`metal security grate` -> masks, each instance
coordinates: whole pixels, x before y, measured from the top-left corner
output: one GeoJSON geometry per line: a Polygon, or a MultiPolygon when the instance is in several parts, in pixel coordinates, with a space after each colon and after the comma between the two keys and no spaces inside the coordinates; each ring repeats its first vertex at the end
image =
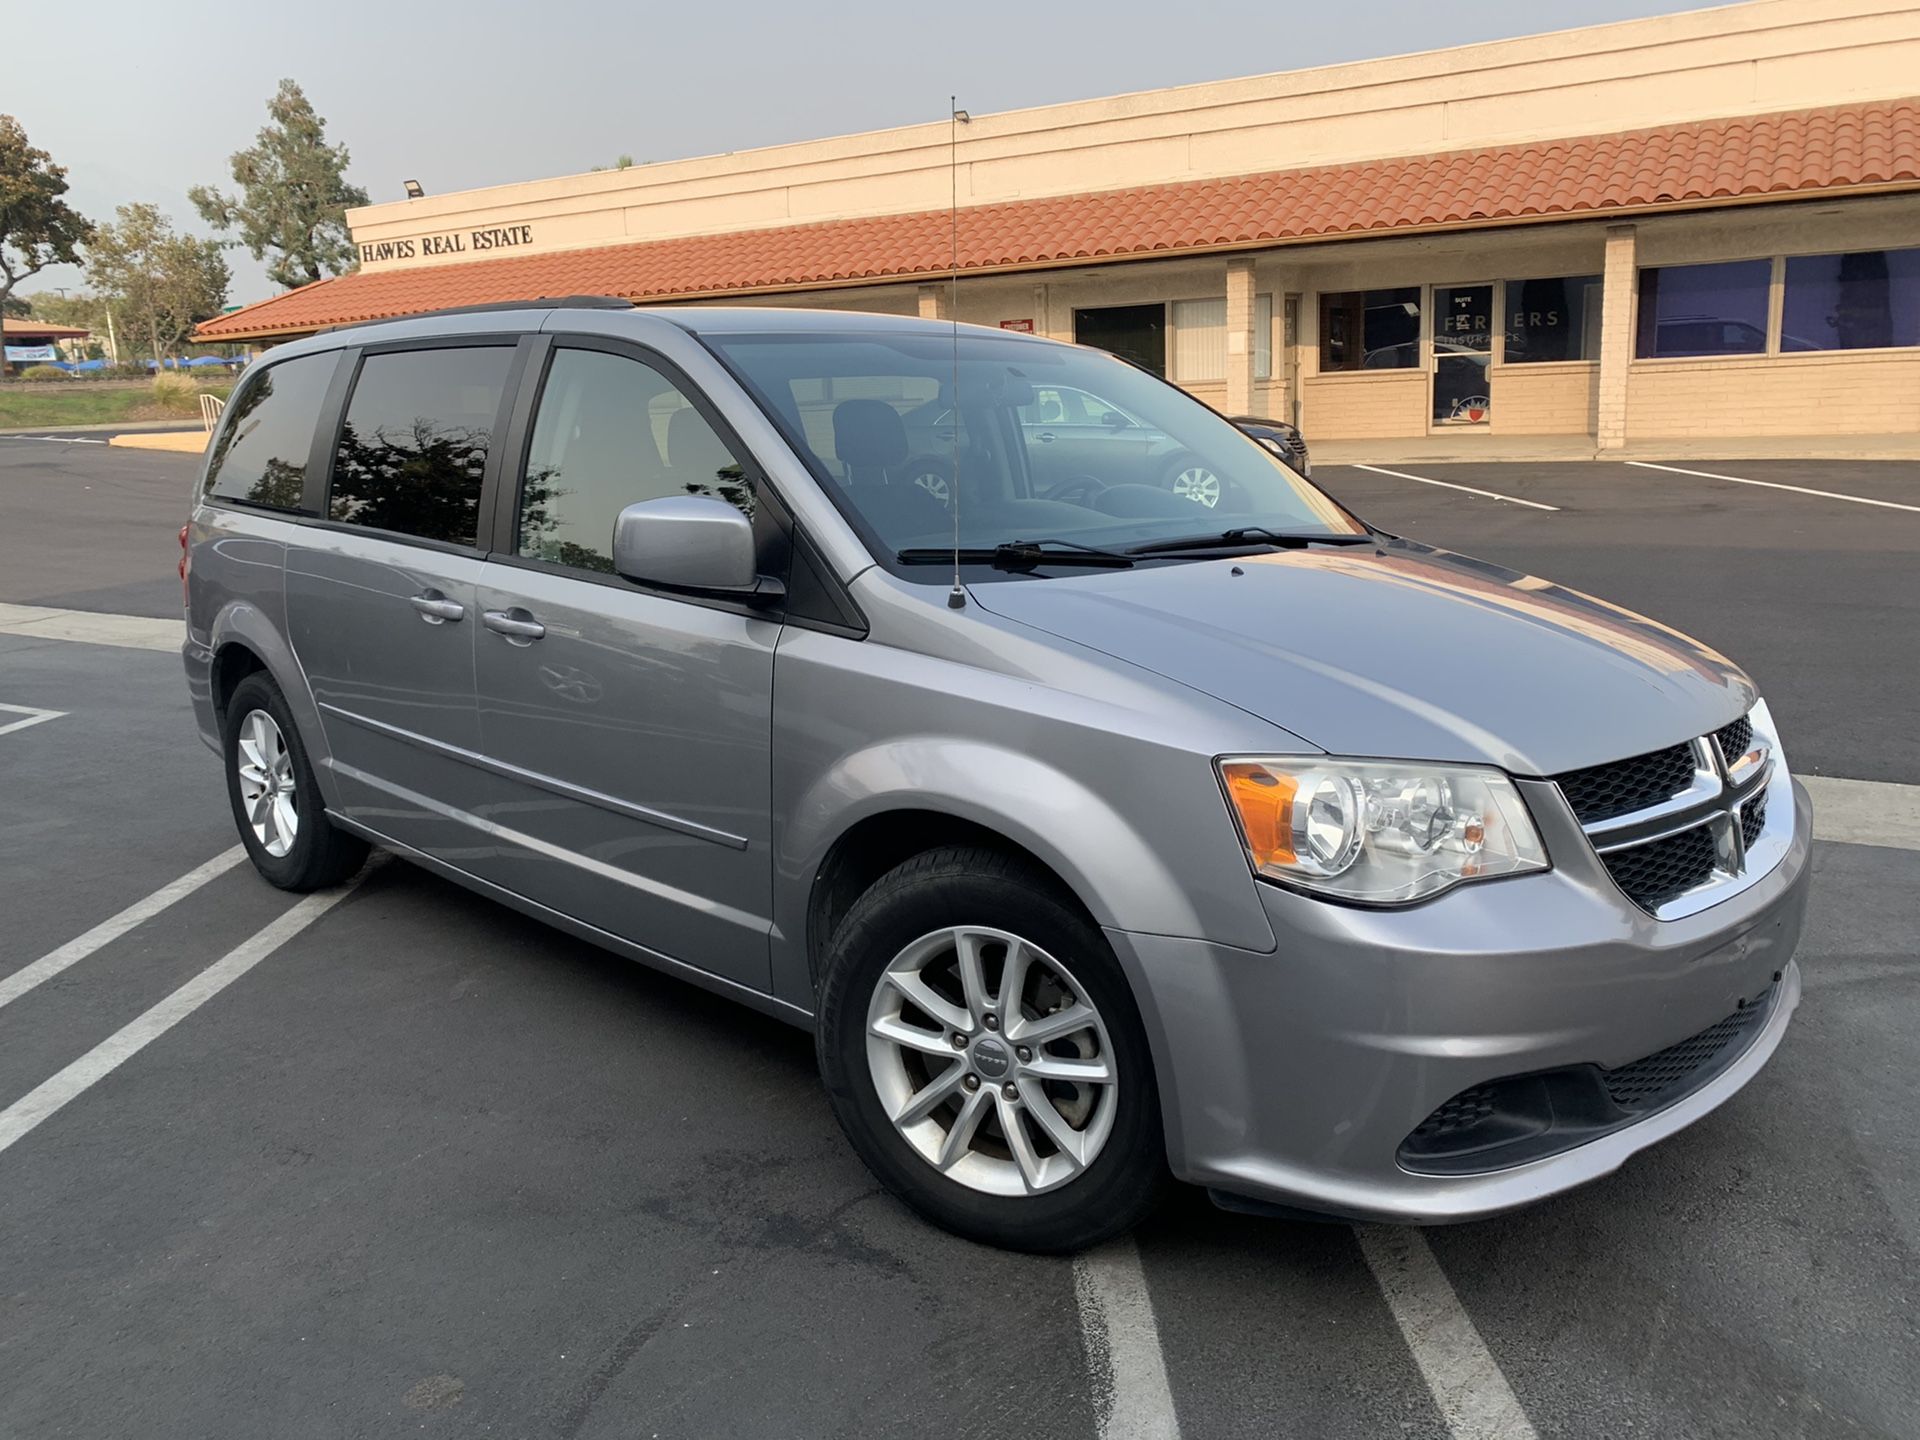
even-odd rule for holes
{"type": "Polygon", "coordinates": [[[1717,855],[1714,835],[1710,825],[1702,825],[1641,845],[1604,854],[1602,858],[1608,872],[1629,898],[1646,910],[1652,911],[1713,876],[1717,855]]]}
{"type": "Polygon", "coordinates": [[[1762,791],[1745,804],[1741,813],[1741,830],[1743,846],[1749,848],[1756,842],[1764,827],[1767,808],[1767,795],[1762,791]]]}
{"type": "Polygon", "coordinates": [[[1683,792],[1694,779],[1696,766],[1693,745],[1684,743],[1658,751],[1616,762],[1576,770],[1554,777],[1583,826],[1650,807],[1683,792]]]}
{"type": "Polygon", "coordinates": [[[1609,1096],[1618,1107],[1630,1111],[1648,1108],[1687,1084],[1698,1071],[1720,1058],[1728,1048],[1753,1029],[1767,1008],[1764,1003],[1754,1003],[1676,1045],[1613,1070],[1600,1072],[1609,1096]]]}
{"type": "Polygon", "coordinates": [[[1718,730],[1716,734],[1723,756],[1729,766],[1746,754],[1751,744],[1753,731],[1750,719],[1744,716],[1718,730]]]}

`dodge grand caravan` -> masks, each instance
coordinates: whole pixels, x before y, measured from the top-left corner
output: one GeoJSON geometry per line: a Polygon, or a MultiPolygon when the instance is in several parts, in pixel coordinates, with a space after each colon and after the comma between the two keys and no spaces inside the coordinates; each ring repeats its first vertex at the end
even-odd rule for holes
{"type": "Polygon", "coordinates": [[[1412,1223],[1484,1217],[1595,1179],[1729,1099],[1767,1062],[1795,1007],[1811,816],[1764,701],[1730,660],[1647,618],[1534,578],[1371,528],[1200,402],[1111,356],[1039,338],[891,317],[724,308],[655,309],[583,297],[353,327],[276,348],[246,373],[214,439],[184,542],[188,676],[202,736],[220,755],[240,835],[264,878],[294,891],[342,881],[374,844],[576,935],[811,1029],[830,1102],[855,1149],[893,1192],[954,1231],[1011,1247],[1069,1250],[1132,1225],[1173,1177],[1238,1207],[1412,1223]],[[1065,388],[1126,414],[1160,439],[1063,467],[1023,412],[1065,388]],[[904,415],[945,413],[950,484],[918,484],[904,415]],[[1165,486],[1169,446],[1219,480],[1207,504],[1165,486]]]}

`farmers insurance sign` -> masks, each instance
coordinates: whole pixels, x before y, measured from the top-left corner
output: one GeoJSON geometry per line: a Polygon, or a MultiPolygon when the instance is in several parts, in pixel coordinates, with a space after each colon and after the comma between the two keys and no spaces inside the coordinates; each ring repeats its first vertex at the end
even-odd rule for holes
{"type": "Polygon", "coordinates": [[[363,264],[483,252],[531,245],[534,237],[533,227],[527,223],[448,232],[386,241],[361,243],[358,247],[363,264]]]}

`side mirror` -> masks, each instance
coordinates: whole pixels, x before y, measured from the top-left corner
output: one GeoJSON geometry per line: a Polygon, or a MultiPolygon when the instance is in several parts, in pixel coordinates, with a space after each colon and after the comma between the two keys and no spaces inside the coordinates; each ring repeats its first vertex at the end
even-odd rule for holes
{"type": "Polygon", "coordinates": [[[1116,410],[1109,409],[1102,414],[1100,423],[1110,429],[1130,428],[1132,423],[1127,416],[1116,410]]]}
{"type": "Polygon", "coordinates": [[[751,520],[732,504],[708,496],[671,496],[627,505],[616,518],[612,549],[615,572],[638,583],[754,599],[776,598],[784,589],[775,578],[758,576],[755,538],[751,520]]]}

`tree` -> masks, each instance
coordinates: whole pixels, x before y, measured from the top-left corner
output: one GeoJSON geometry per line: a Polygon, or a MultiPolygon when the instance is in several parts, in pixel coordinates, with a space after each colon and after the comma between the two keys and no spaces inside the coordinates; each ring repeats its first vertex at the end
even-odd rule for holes
{"type": "Polygon", "coordinates": [[[52,264],[78,262],[78,249],[89,240],[93,227],[61,198],[68,189],[65,167],[53,164],[49,152],[30,145],[25,130],[13,116],[0,114],[0,305],[4,305],[16,284],[52,264]]]}
{"type": "Polygon", "coordinates": [[[298,84],[288,78],[267,103],[271,123],[259,132],[256,146],[231,155],[231,174],[241,192],[232,198],[207,185],[191,188],[189,198],[204,218],[219,231],[238,230],[238,240],[257,261],[272,257],[266,266],[268,277],[291,289],[353,268],[355,252],[345,218],[346,208],[370,203],[365,190],[344,181],[350,154],[345,147],[325,144],[325,120],[317,115],[298,84]]]}
{"type": "Polygon", "coordinates": [[[131,333],[149,340],[156,358],[175,354],[198,323],[222,312],[231,275],[219,242],[176,234],[169,219],[151,204],[137,203],[117,207],[116,222],[99,227],[89,247],[88,281],[105,297],[131,333]]]}

